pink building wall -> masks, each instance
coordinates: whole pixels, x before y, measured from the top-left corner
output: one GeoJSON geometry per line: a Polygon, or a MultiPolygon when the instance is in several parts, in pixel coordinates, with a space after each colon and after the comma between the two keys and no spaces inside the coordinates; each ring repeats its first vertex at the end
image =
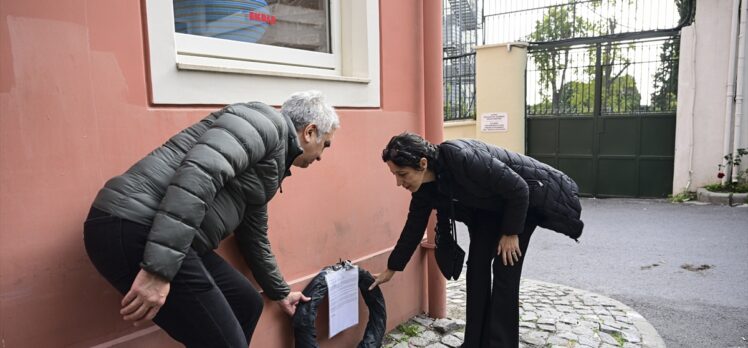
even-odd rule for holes
{"type": "MultiPolygon", "coordinates": [[[[120,295],[95,272],[82,247],[82,222],[94,196],[106,180],[118,174],[175,133],[220,106],[162,106],[149,104],[143,9],[140,1],[63,0],[55,1],[4,0],[0,5],[0,339],[3,347],[41,347],[109,345],[148,347],[177,346],[162,332],[154,328],[134,328],[118,315],[120,295]]],[[[422,133],[426,130],[424,72],[424,21],[440,23],[440,18],[423,18],[423,1],[380,1],[382,107],[369,109],[339,109],[342,127],[322,161],[305,170],[295,170],[293,176],[284,182],[284,191],[270,203],[270,238],[282,271],[294,290],[299,290],[323,267],[345,258],[362,261],[358,264],[374,273],[385,269],[389,249],[396,242],[407,212],[409,194],[396,184],[378,155],[389,137],[406,129],[422,133]]],[[[388,329],[427,309],[425,255],[420,248],[404,273],[398,273],[393,281],[383,286],[388,309],[388,329]]],[[[275,303],[267,302],[251,346],[258,347],[285,347],[293,345],[290,321],[275,303]]],[[[323,343],[325,347],[353,347],[362,336],[367,313],[363,309],[359,326],[323,343]]],[[[220,253],[249,274],[231,239],[221,245],[220,253]]],[[[426,59],[433,65],[441,62],[441,54],[426,59]]],[[[320,334],[327,330],[323,318],[318,319],[320,334]]]]}

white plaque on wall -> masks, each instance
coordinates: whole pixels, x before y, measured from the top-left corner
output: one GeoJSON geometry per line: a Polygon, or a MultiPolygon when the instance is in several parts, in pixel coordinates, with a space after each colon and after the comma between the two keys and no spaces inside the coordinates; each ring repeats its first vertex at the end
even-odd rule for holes
{"type": "Polygon", "coordinates": [[[498,113],[486,113],[481,115],[481,132],[506,132],[508,129],[508,114],[504,112],[498,113]]]}

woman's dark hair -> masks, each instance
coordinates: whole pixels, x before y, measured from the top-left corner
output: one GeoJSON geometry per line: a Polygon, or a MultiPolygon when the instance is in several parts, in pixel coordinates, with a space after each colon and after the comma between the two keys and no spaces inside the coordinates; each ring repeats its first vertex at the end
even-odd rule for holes
{"type": "Polygon", "coordinates": [[[426,158],[430,166],[435,165],[438,154],[437,146],[432,144],[419,135],[413,133],[405,132],[393,137],[392,137],[385,148],[382,153],[382,159],[384,162],[391,161],[396,165],[402,167],[410,167],[417,170],[421,170],[420,161],[421,158],[426,158]]]}

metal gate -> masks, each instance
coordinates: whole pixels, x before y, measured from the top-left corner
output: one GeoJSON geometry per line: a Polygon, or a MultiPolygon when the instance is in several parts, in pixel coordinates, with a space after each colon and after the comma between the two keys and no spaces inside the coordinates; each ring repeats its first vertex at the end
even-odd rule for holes
{"type": "Polygon", "coordinates": [[[675,136],[675,113],[677,85],[671,84],[656,88],[641,82],[654,78],[664,61],[656,58],[664,45],[673,44],[673,39],[642,42],[599,43],[581,47],[531,50],[528,65],[547,69],[527,70],[527,154],[549,164],[569,174],[579,184],[582,194],[600,197],[664,197],[671,193],[675,136]],[[566,57],[568,63],[560,74],[547,64],[553,55],[566,57]],[[540,93],[544,85],[551,87],[548,93],[540,93]],[[532,101],[531,96],[541,97],[532,101]]]}
{"type": "Polygon", "coordinates": [[[567,173],[578,183],[582,194],[599,197],[666,197],[672,190],[679,38],[680,28],[691,22],[693,10],[691,0],[549,0],[538,6],[531,3],[486,0],[482,4],[482,42],[487,43],[530,41],[526,77],[526,153],[567,173]]]}

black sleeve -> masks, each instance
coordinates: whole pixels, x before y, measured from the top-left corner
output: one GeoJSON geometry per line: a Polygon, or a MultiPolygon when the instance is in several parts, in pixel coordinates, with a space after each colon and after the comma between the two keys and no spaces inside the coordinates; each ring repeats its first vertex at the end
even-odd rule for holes
{"type": "Polygon", "coordinates": [[[402,271],[406,266],[423,237],[428,220],[433,207],[429,198],[425,193],[420,192],[416,192],[412,194],[407,220],[398,241],[390,255],[388,261],[388,269],[396,271],[402,271]]]}

